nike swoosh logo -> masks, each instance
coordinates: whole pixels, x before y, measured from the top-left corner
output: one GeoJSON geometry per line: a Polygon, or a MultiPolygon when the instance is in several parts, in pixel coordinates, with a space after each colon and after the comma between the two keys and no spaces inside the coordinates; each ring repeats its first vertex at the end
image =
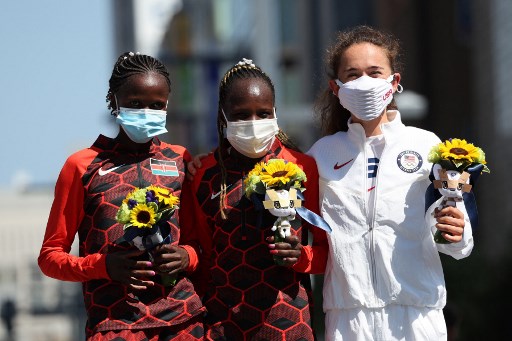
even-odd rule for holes
{"type": "Polygon", "coordinates": [[[123,166],[124,165],[119,165],[121,166],[117,166],[107,169],[109,170],[104,170],[101,168],[99,169],[98,174],[101,176],[103,176],[123,166]]]}
{"type": "MultiPolygon", "coordinates": [[[[211,196],[211,200],[212,200],[219,196],[221,192],[222,191],[220,191],[216,193],[212,193],[211,196]]],[[[233,183],[231,184],[226,187],[226,192],[233,184],[233,183]]]]}
{"type": "Polygon", "coordinates": [[[343,167],[352,161],[354,160],[352,159],[340,165],[338,165],[337,161],[336,164],[334,166],[334,170],[337,170],[343,167]]]}

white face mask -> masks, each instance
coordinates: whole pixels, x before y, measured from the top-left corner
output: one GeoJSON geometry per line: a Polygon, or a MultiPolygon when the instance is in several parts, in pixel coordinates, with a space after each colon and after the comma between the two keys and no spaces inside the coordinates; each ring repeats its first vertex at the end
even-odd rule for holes
{"type": "Polygon", "coordinates": [[[356,79],[346,83],[336,80],[336,84],[340,87],[338,93],[338,97],[341,105],[357,118],[364,121],[368,121],[376,118],[380,116],[391,101],[393,97],[393,88],[391,83],[395,75],[391,75],[388,79],[376,78],[364,75],[356,79]]]}
{"type": "Polygon", "coordinates": [[[277,118],[268,119],[264,119],[243,121],[228,121],[226,118],[227,125],[226,136],[232,147],[242,154],[250,158],[259,158],[265,155],[272,145],[279,130],[277,123],[277,118]]]}

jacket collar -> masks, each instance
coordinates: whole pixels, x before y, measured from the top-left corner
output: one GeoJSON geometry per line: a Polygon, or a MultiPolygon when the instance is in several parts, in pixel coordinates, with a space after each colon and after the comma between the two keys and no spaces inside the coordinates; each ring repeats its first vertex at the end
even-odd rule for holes
{"type": "MultiPolygon", "coordinates": [[[[388,122],[381,124],[381,129],[386,140],[387,141],[391,141],[400,135],[400,133],[405,127],[401,120],[401,116],[399,110],[389,110],[385,113],[388,117],[388,122]]],[[[365,132],[361,124],[357,123],[352,123],[351,117],[348,121],[348,133],[350,137],[359,140],[365,141],[366,137],[365,132]]]]}
{"type": "Polygon", "coordinates": [[[143,150],[135,151],[124,144],[120,143],[118,139],[108,137],[104,135],[100,134],[94,143],[93,142],[92,148],[97,149],[104,151],[109,151],[113,153],[123,153],[136,155],[149,154],[155,154],[160,151],[161,147],[161,141],[156,137],[153,138],[150,145],[149,144],[149,149],[143,150]]]}

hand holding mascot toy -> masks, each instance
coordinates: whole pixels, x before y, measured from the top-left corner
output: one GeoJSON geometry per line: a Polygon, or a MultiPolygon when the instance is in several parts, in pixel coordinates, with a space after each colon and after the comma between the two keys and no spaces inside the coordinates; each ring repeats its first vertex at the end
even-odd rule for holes
{"type": "MultiPolygon", "coordinates": [[[[485,154],[481,149],[463,140],[457,139],[451,139],[437,145],[430,151],[428,159],[433,165],[430,177],[433,183],[427,191],[427,205],[434,199],[438,200],[438,195],[430,196],[431,200],[429,200],[429,190],[431,191],[432,187],[438,190],[442,198],[436,210],[449,206],[457,207],[457,203],[465,201],[468,215],[476,221],[476,206],[473,195],[471,190],[479,175],[483,172],[490,173],[486,165],[485,154]]],[[[437,230],[434,235],[435,242],[443,244],[450,243],[446,239],[442,237],[441,231],[437,230]]],[[[476,228],[476,223],[472,222],[472,226],[476,228]]]]}
{"type": "MultiPolygon", "coordinates": [[[[301,168],[292,162],[287,162],[281,159],[271,159],[267,163],[263,162],[258,163],[250,172],[244,182],[245,194],[255,205],[262,206],[269,211],[272,215],[278,217],[270,230],[274,231],[275,242],[282,242],[286,237],[291,235],[291,226],[290,221],[295,219],[296,214],[311,224],[319,227],[330,233],[331,231],[329,225],[319,216],[302,206],[304,188],[302,186],[307,180],[305,173],[301,168]],[[264,200],[261,200],[260,195],[262,198],[264,194],[264,200]]],[[[275,257],[273,257],[278,265],[280,260],[275,257]]]]}

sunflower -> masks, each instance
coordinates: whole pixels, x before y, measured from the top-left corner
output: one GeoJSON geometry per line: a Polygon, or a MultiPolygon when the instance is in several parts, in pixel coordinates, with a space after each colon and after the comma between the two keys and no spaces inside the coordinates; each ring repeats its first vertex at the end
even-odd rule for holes
{"type": "Polygon", "coordinates": [[[454,138],[441,143],[433,147],[428,156],[428,160],[433,163],[444,163],[449,162],[454,165],[458,169],[464,169],[474,164],[480,164],[484,165],[484,172],[488,172],[488,168],[486,166],[485,154],[481,148],[477,147],[463,139],[454,138]]]}
{"type": "Polygon", "coordinates": [[[151,228],[156,221],[155,216],[155,209],[151,206],[144,204],[139,204],[133,208],[130,213],[130,221],[131,225],[140,228],[151,228]]]}
{"type": "Polygon", "coordinates": [[[179,204],[179,198],[172,193],[168,189],[152,185],[147,188],[147,189],[153,191],[160,202],[164,204],[167,207],[173,207],[179,204]]]}
{"type": "Polygon", "coordinates": [[[297,174],[297,166],[292,163],[285,163],[283,159],[279,159],[272,162],[269,162],[265,168],[261,176],[261,180],[266,184],[266,186],[271,188],[276,186],[285,185],[297,174]]]}
{"type": "Polygon", "coordinates": [[[445,159],[460,160],[466,160],[472,163],[476,160],[481,156],[479,152],[477,147],[470,143],[467,143],[466,140],[452,139],[444,142],[446,143],[440,145],[439,150],[441,157],[445,159]]]}

